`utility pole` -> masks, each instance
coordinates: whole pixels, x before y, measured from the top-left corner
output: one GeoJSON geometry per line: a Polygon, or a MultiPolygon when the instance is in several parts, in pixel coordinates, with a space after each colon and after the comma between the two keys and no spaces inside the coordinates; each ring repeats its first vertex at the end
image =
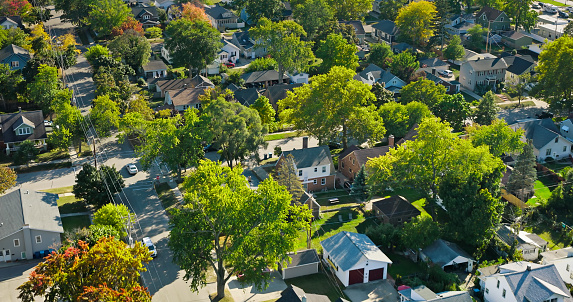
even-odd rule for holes
{"type": "MultiPolygon", "coordinates": [[[[486,53],[488,52],[489,38],[490,30],[491,22],[493,21],[489,20],[488,23],[488,28],[486,40],[486,53]]],[[[491,48],[490,46],[490,50],[491,52],[491,48]]]]}

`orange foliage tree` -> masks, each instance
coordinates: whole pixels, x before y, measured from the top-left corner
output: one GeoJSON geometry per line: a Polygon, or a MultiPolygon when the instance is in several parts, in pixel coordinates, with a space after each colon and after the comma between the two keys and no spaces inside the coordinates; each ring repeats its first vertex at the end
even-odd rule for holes
{"type": "Polygon", "coordinates": [[[126,30],[131,29],[143,36],[144,35],[144,31],[140,22],[133,18],[133,17],[129,16],[119,27],[114,27],[112,30],[112,34],[114,37],[117,36],[122,35],[126,30]]]}
{"type": "Polygon", "coordinates": [[[202,20],[208,22],[210,22],[203,8],[193,3],[190,2],[182,4],[182,13],[181,11],[182,18],[185,18],[191,21],[202,20]]]}

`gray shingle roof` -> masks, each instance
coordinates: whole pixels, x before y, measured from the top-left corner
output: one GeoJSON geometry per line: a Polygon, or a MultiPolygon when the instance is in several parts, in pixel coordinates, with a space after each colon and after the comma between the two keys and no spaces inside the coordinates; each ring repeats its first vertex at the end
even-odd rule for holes
{"type": "Polygon", "coordinates": [[[214,87],[213,83],[207,78],[199,75],[192,78],[169,80],[158,81],[156,85],[163,91],[170,90],[176,90],[188,87],[214,87]]]}
{"type": "Polygon", "coordinates": [[[8,57],[15,54],[22,56],[28,59],[32,58],[31,57],[29,52],[25,49],[19,46],[12,44],[5,47],[0,50],[0,61],[3,60],[8,57]]]}
{"type": "Polygon", "coordinates": [[[383,198],[379,200],[373,201],[372,206],[378,208],[385,215],[390,218],[396,216],[400,217],[406,215],[413,217],[420,215],[420,211],[407,200],[401,196],[396,195],[387,198],[383,198]]]}
{"type": "Polygon", "coordinates": [[[354,20],[352,21],[341,21],[338,23],[350,25],[354,27],[356,35],[364,35],[365,33],[364,27],[361,21],[354,20]]]}
{"type": "MultiPolygon", "coordinates": [[[[241,79],[245,80],[245,84],[256,83],[268,81],[278,81],[279,79],[279,73],[275,70],[267,70],[265,71],[257,71],[248,73],[241,75],[241,79]]],[[[286,75],[284,75],[283,78],[286,78],[286,75]]]]}
{"type": "Polygon", "coordinates": [[[278,84],[267,88],[262,94],[268,98],[272,105],[276,108],[278,101],[279,101],[286,98],[287,96],[287,92],[289,91],[293,91],[294,88],[300,87],[304,85],[303,83],[297,83],[293,84],[278,84]]]}
{"type": "Polygon", "coordinates": [[[570,257],[573,257],[573,247],[566,247],[566,248],[555,250],[548,251],[541,253],[542,259],[545,261],[550,262],[555,260],[562,259],[570,257]]]}
{"type": "Polygon", "coordinates": [[[27,223],[31,229],[41,230],[60,233],[64,233],[57,204],[58,194],[45,193],[19,189],[0,197],[0,240],[20,230],[27,223]]]}
{"type": "Polygon", "coordinates": [[[369,237],[363,234],[342,231],[320,242],[324,250],[327,251],[334,263],[339,266],[341,270],[345,271],[366,260],[393,263],[390,259],[373,243],[369,237]]]}
{"type": "Polygon", "coordinates": [[[238,102],[247,107],[255,103],[255,101],[259,98],[259,94],[256,88],[248,88],[244,89],[238,89],[234,91],[234,96],[237,101],[238,102]]]}
{"type": "Polygon", "coordinates": [[[527,120],[521,120],[511,125],[512,129],[521,128],[526,132],[524,134],[526,139],[531,140],[533,145],[536,149],[540,149],[559,136],[559,129],[555,125],[551,119],[531,119],[527,120]]]}
{"type": "Polygon", "coordinates": [[[315,249],[309,249],[305,250],[299,251],[295,253],[289,253],[288,256],[293,260],[289,264],[284,267],[288,268],[291,268],[297,266],[305,265],[313,263],[317,263],[321,261],[320,260],[317,253],[315,249]]]}
{"type": "Polygon", "coordinates": [[[456,244],[440,239],[438,239],[433,243],[429,246],[423,249],[423,253],[430,258],[433,263],[438,265],[443,266],[449,263],[459,256],[469,259],[473,260],[473,258],[456,244]]]}
{"type": "Polygon", "coordinates": [[[132,13],[136,19],[140,18],[145,12],[147,12],[152,15],[153,18],[158,18],[159,15],[158,14],[157,7],[153,6],[139,6],[139,5],[131,8],[132,13]]]}
{"type": "Polygon", "coordinates": [[[281,292],[281,297],[275,302],[300,302],[304,301],[309,302],[330,302],[330,300],[327,296],[323,295],[305,293],[305,290],[293,285],[291,285],[281,292]]]}
{"type": "Polygon", "coordinates": [[[484,6],[476,15],[476,19],[479,18],[481,18],[482,14],[485,14],[488,21],[489,20],[494,20],[498,18],[498,17],[504,12],[487,6],[484,6]]]}
{"type": "Polygon", "coordinates": [[[371,74],[374,78],[375,82],[382,82],[387,83],[392,80],[395,76],[389,71],[387,71],[381,68],[374,64],[369,64],[363,71],[358,74],[361,78],[366,79],[368,79],[368,74],[371,74]]]}
{"type": "Polygon", "coordinates": [[[22,20],[20,16],[0,16],[0,24],[1,24],[8,20],[8,19],[13,22],[19,25],[18,26],[18,27],[23,28],[22,20]]]}
{"type": "Polygon", "coordinates": [[[520,75],[524,73],[528,70],[533,66],[536,65],[533,59],[529,55],[527,56],[521,56],[505,57],[504,59],[507,63],[509,66],[507,69],[507,71],[517,75],[520,75]]]}
{"type": "Polygon", "coordinates": [[[5,143],[12,142],[19,142],[27,140],[45,139],[47,136],[44,124],[44,117],[41,110],[36,110],[38,111],[20,112],[0,115],[0,119],[1,131],[0,140],[5,143]],[[20,135],[16,135],[14,129],[23,123],[23,122],[34,127],[32,134],[20,135]]]}
{"type": "MultiPolygon", "coordinates": [[[[317,147],[300,149],[288,151],[283,151],[282,156],[285,157],[289,154],[293,154],[295,164],[298,169],[317,166],[332,165],[332,160],[330,152],[327,146],[319,146],[317,147]]],[[[332,170],[331,173],[335,173],[332,170]]]]}
{"type": "Polygon", "coordinates": [[[562,280],[555,266],[552,264],[549,265],[520,272],[511,273],[500,275],[500,277],[504,277],[508,283],[511,291],[515,296],[518,302],[538,301],[542,301],[546,300],[554,294],[560,295],[565,297],[565,301],[571,301],[569,291],[562,280]]]}
{"type": "Polygon", "coordinates": [[[142,67],[144,71],[145,72],[161,70],[167,70],[167,65],[161,60],[151,60],[146,65],[142,67]]]}
{"type": "Polygon", "coordinates": [[[237,40],[236,41],[240,44],[239,45],[235,45],[238,46],[245,48],[243,49],[248,49],[254,46],[254,44],[250,41],[250,37],[248,31],[243,31],[239,32],[235,32],[233,35],[233,41],[237,40]]]}
{"type": "Polygon", "coordinates": [[[390,35],[397,35],[399,30],[395,23],[393,21],[387,20],[383,20],[371,26],[374,28],[390,35]]]}
{"type": "Polygon", "coordinates": [[[438,58],[424,58],[419,60],[420,66],[421,67],[423,68],[428,67],[434,67],[445,66],[449,66],[449,64],[443,61],[438,58]]]}
{"type": "Polygon", "coordinates": [[[224,19],[237,18],[237,16],[229,10],[225,8],[218,5],[213,6],[215,7],[205,9],[205,13],[215,19],[224,19]],[[227,13],[231,13],[229,17],[224,17],[223,15],[227,13]]]}
{"type": "Polygon", "coordinates": [[[509,67],[503,58],[485,58],[487,59],[483,59],[467,61],[467,64],[470,64],[474,70],[475,71],[485,71],[493,69],[505,68],[509,67]]]}

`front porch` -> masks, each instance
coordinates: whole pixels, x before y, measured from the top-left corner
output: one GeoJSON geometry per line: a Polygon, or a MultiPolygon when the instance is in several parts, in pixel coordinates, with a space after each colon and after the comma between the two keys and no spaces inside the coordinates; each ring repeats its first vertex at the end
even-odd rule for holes
{"type": "MultiPolygon", "coordinates": [[[[12,152],[16,152],[19,148],[19,145],[24,142],[22,141],[23,142],[18,142],[6,143],[6,155],[10,155],[12,152]]],[[[42,151],[46,151],[47,150],[47,146],[46,139],[38,139],[33,141],[36,147],[42,151]]]]}

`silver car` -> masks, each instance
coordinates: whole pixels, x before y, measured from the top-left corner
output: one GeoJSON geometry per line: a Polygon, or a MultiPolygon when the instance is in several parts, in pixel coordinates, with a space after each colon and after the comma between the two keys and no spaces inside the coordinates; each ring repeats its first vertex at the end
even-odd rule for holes
{"type": "Polygon", "coordinates": [[[126,167],[127,170],[129,174],[134,175],[138,173],[138,170],[135,164],[128,164],[126,167]]]}

